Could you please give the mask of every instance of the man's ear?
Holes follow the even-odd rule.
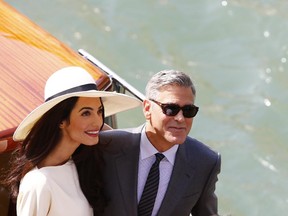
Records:
[[[151,101],[150,101],[146,99],[144,99],[143,104],[143,109],[144,117],[147,119],[145,120],[150,120],[151,116]]]

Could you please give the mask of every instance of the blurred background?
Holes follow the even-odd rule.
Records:
[[[7,0],[5,1],[60,40],[75,50],[84,49],[144,94],[145,84],[153,74],[164,69],[176,69],[188,73],[194,81],[197,89],[196,103],[200,108],[199,114],[195,117],[193,127],[190,135],[200,140],[222,154],[222,169],[217,186],[217,193],[219,200],[219,213],[223,216],[255,216],[288,215],[288,171],[287,167],[288,139],[287,116],[288,100],[288,0],[200,0],[149,0],[145,1],[125,0],[118,1],[114,0],[52,0],[31,1]],[[120,128],[140,125],[144,120],[141,108],[123,113],[118,118]]]

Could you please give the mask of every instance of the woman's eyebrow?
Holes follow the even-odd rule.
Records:
[[[78,111],[80,112],[85,109],[92,110],[94,109],[91,107],[83,107]]]

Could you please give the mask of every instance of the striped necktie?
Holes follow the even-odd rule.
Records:
[[[138,205],[138,216],[151,216],[153,209],[158,189],[159,183],[159,164],[161,160],[165,157],[164,155],[160,153],[156,153],[155,156],[156,156],[156,160],[152,166],[149,172],[145,185],[140,201]]]

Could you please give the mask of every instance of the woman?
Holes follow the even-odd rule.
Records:
[[[5,182],[10,187],[12,197],[17,199],[17,215],[35,215],[39,216],[46,215],[60,216],[64,215],[75,216],[84,215],[100,215],[105,205],[105,199],[102,192],[101,163],[101,156],[100,151],[90,151],[92,146],[98,143],[98,135],[104,124],[104,106],[106,116],[138,106],[141,102],[129,96],[111,92],[98,91],[93,77],[81,67],[67,67],[55,72],[47,81],[45,88],[45,102],[34,110],[20,123],[13,136],[14,141],[21,141],[22,145],[16,150],[12,165]],[[85,167],[93,160],[98,161],[97,167],[93,166],[94,172],[84,172]]]

